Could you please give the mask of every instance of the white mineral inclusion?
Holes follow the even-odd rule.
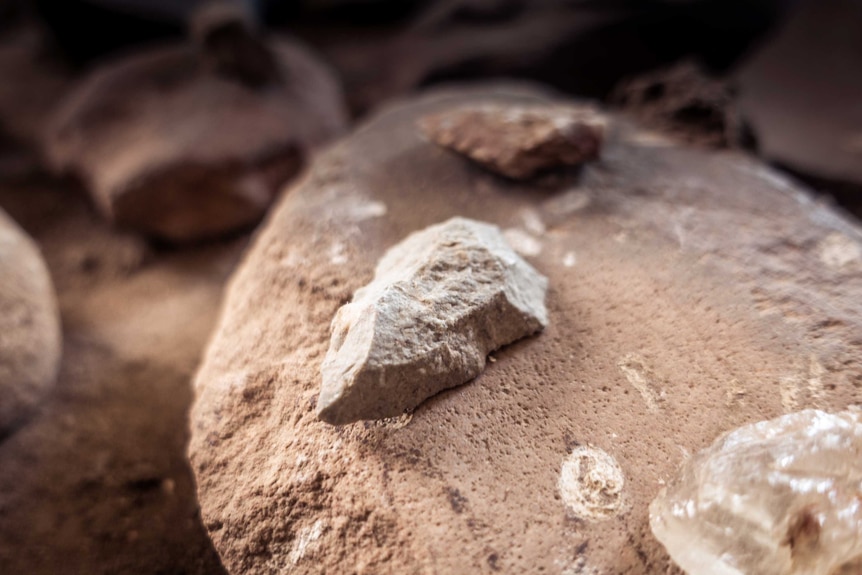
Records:
[[[862,260],[862,245],[843,234],[835,232],[826,237],[820,244],[820,258],[823,263],[829,267],[834,268],[842,268],[852,263]]]
[[[519,228],[508,228],[503,233],[506,240],[516,252],[523,256],[532,257],[537,256],[542,252],[543,246],[541,241],[529,233]]]
[[[710,447],[686,461],[680,473],[650,505],[650,523],[652,530],[679,566],[692,575],[840,575],[862,573],[862,423],[859,410],[831,414],[816,410],[807,410],[739,428],[721,437]]]
[[[614,458],[604,451],[593,447],[583,446],[577,448],[564,460],[558,484],[558,490],[564,502],[573,514],[582,519],[603,520],[616,516],[621,511],[625,481],[623,472]]]

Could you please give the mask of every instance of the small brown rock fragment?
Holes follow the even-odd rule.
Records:
[[[425,135],[439,145],[457,151],[490,170],[511,179],[522,180],[531,178],[542,171],[555,168],[576,166],[599,158],[606,124],[604,118],[592,108],[558,105],[540,106],[507,106],[496,104],[484,104],[477,106],[462,107],[424,117],[418,122]]]

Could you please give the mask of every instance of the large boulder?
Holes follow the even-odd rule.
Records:
[[[306,178],[284,198],[231,280],[219,323],[196,378],[190,454],[206,528],[231,573],[665,573],[673,564],[648,526],[648,505],[683,460],[728,429],[806,407],[841,409],[862,399],[862,229],[777,172],[740,153],[695,151],[611,117],[602,160],[573,173],[520,183],[505,180],[425,140],[416,124],[425,116],[468,104],[561,105],[553,97],[525,88],[489,87],[441,91],[389,107],[317,160]],[[471,382],[431,397],[410,414],[381,421],[332,426],[317,419],[316,406],[333,316],[372,276],[379,257],[411,233],[458,215],[499,225],[510,244],[548,281],[546,330],[492,354],[486,370]]]
[[[0,303],[0,437],[8,434],[24,421],[50,390],[56,379],[61,353],[61,334],[58,308],[50,276],[37,246],[26,234],[4,211],[0,210]]]

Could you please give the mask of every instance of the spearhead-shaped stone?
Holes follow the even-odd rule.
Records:
[[[650,523],[654,534],[665,546],[674,560],[691,575],[841,575],[862,572],[862,415],[858,410],[831,414],[816,410],[807,410],[736,429],[686,462],[679,476],[650,505]]]
[[[445,389],[458,386],[480,375],[489,352],[542,329],[548,323],[544,300],[548,281],[511,249],[497,227],[464,218],[454,218],[411,235],[388,251],[378,263],[373,281],[356,292],[352,301],[339,309],[332,323],[332,342],[322,365],[322,386],[317,406],[319,419],[334,424],[396,416],[415,407],[429,397]]]

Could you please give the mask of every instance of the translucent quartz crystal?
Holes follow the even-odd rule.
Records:
[[[691,575],[837,575],[862,574],[862,413],[857,410],[831,414],[816,410],[808,410],[739,428],[722,436],[711,446],[685,462],[680,473],[650,505],[650,522],[653,533],[664,545],[676,563]]]

